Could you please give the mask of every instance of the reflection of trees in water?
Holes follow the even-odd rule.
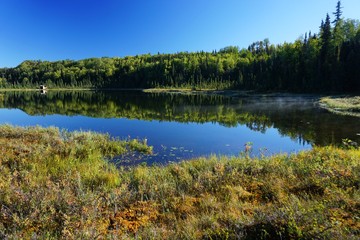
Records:
[[[314,98],[300,98],[278,97],[258,98],[254,97],[246,98],[232,98],[219,95],[146,93],[135,91],[116,91],[103,92],[81,91],[50,91],[45,95],[35,92],[7,92],[3,94],[3,99],[0,103],[1,107],[21,109],[31,115],[47,115],[51,114],[72,115],[80,115],[105,118],[124,118],[146,120],[173,121],[186,123],[191,122],[204,123],[208,122],[217,123],[227,127],[234,127],[242,124],[254,131],[264,132],[271,127],[275,127],[283,136],[288,136],[302,144],[313,143],[319,145],[340,144],[343,138],[347,138],[358,141],[355,131],[360,127],[356,125],[356,119],[349,117],[331,114],[314,106]]]
[[[336,115],[328,112],[316,106],[317,102],[317,98],[285,98],[282,100],[275,99],[269,103],[265,102],[256,104],[257,107],[247,105],[246,109],[253,113],[256,111],[260,112],[268,117],[273,124],[274,128],[278,129],[279,133],[285,136],[288,136],[297,141],[301,144],[310,143],[323,146],[326,145],[337,145],[342,144],[342,139],[349,138],[358,142],[360,141],[360,137],[356,135],[356,131],[360,131],[360,126],[357,119],[353,117]]]

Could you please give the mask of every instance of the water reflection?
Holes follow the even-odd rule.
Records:
[[[213,153],[218,154],[237,154],[242,151],[245,143],[250,141],[254,143],[254,150],[258,153],[260,148],[269,149],[269,153],[296,151],[307,148],[312,144],[320,145],[339,144],[346,138],[360,142],[358,118],[346,116],[337,116],[319,108],[316,103],[317,97],[258,97],[230,97],[218,95],[145,93],[136,91],[111,91],[107,92],[85,91],[72,92],[68,91],[48,91],[45,95],[38,92],[8,92],[0,93],[0,123],[9,123],[17,125],[54,125],[72,130],[81,129],[88,129],[103,132],[107,132],[114,136],[126,137],[130,135],[134,137],[147,137],[154,146],[158,154],[147,159],[148,163],[162,161],[166,159],[176,161],[200,155]],[[6,112],[3,108],[14,109],[20,109],[27,114],[20,112]]]

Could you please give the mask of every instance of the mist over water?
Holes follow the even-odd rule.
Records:
[[[263,96],[231,97],[219,95],[190,94],[148,93],[133,91],[106,92],[84,91],[64,91],[60,92],[50,91],[45,95],[35,92],[7,92],[1,93],[0,104],[0,124],[9,124],[23,126],[54,126],[72,131],[79,130],[89,130],[108,134],[122,139],[130,137],[134,138],[147,139],[148,144],[154,146],[154,156],[140,156],[132,154],[115,158],[115,162],[123,165],[144,162],[149,164],[175,162],[201,156],[207,156],[212,154],[227,155],[235,155],[244,154],[245,146],[251,145],[250,154],[256,156],[295,152],[308,149],[313,145],[340,145],[344,139],[360,142],[360,125],[358,119],[353,117],[335,115],[319,108],[316,96]]]

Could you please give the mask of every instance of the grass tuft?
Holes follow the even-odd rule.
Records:
[[[117,169],[105,159],[134,149],[146,152],[152,152],[142,140],[134,143],[130,139],[122,141],[112,139],[107,135],[84,132],[71,133],[53,128],[19,128],[6,125],[0,127],[0,238],[11,239],[49,238],[82,239],[127,239],[131,238],[150,239],[352,239],[358,239],[360,226],[360,150],[356,148],[314,147],[312,150],[290,155],[279,155],[257,159],[253,159],[246,155],[238,157],[217,157],[201,158],[161,167],[142,165],[125,169]]]
[[[360,117],[360,96],[355,96],[353,97],[324,97],[320,99],[320,105],[326,109],[332,112],[344,115],[349,115],[353,116]]]

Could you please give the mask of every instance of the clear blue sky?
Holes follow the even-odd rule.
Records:
[[[93,57],[123,57],[129,55],[149,53],[174,53],[182,51],[210,51],[232,45],[245,48],[254,41],[269,38],[270,42],[276,44],[285,42],[292,42],[309,30],[317,33],[322,20],[328,12],[332,17],[337,0],[0,0],[0,67],[13,67],[25,60],[52,60],[71,59],[75,60]],[[342,0],[343,10],[343,18],[360,19],[360,0]]]

